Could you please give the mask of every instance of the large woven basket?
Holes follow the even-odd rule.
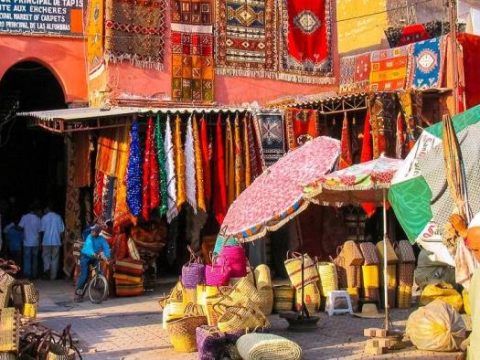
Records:
[[[218,319],[218,323],[217,325],[220,331],[227,333],[235,333],[239,331],[253,330],[257,328],[269,327],[269,323],[265,316],[257,309],[251,307],[239,306],[228,306],[222,316]],[[218,304],[213,307],[218,307]]]
[[[243,359],[254,360],[300,360],[302,357],[302,350],[300,346],[292,341],[274,334],[266,334],[252,333],[241,336],[236,343],[239,353]]]
[[[376,246],[373,243],[369,242],[364,242],[359,245],[361,251],[364,258],[364,265],[374,265],[379,264],[380,261]]]
[[[391,244],[390,240],[387,239],[387,263],[390,264],[395,264],[398,262],[398,258],[392,244]],[[383,264],[384,262],[384,241],[382,240],[376,244],[377,250],[379,255],[380,263]]]
[[[363,283],[363,288],[379,288],[380,286],[380,269],[378,265],[364,265],[363,267],[362,265]]]
[[[321,296],[316,283],[311,283],[304,286],[304,299],[305,305],[309,313],[312,314],[318,311],[320,307],[321,303]],[[297,310],[300,310],[302,305],[302,288],[296,289],[295,305]]]
[[[380,300],[380,289],[378,288],[364,288],[363,291],[363,297],[367,299],[372,301],[379,302]]]
[[[397,247],[396,252],[399,262],[406,263],[415,263],[416,261],[412,245],[406,240],[400,240]]]
[[[267,265],[263,264],[257,266],[254,271],[255,281],[256,286],[258,289],[268,287],[272,288],[272,283],[270,269]]]
[[[242,296],[247,298],[254,303],[258,305],[261,303],[260,295],[257,289],[251,281],[250,282],[246,276],[239,281],[235,285],[230,295],[234,299],[239,299],[239,303]]]
[[[272,287],[268,286],[264,286],[264,287],[258,289],[259,297],[260,295],[260,300],[259,307],[263,314],[267,316],[271,314],[273,309],[274,297],[273,291]]]
[[[359,247],[353,240],[349,240],[344,243],[344,244],[342,248],[342,253],[345,259],[345,264],[348,266],[359,266],[363,265],[364,261],[364,259]]]
[[[0,310],[0,352],[17,352],[19,349],[19,340],[20,322],[20,318],[18,312],[15,308],[5,308]]]
[[[362,271],[361,266],[356,266],[352,265],[346,267],[347,283],[347,287],[352,288],[360,288],[362,285]]]
[[[398,284],[401,286],[407,286],[412,287],[414,282],[415,263],[398,263],[397,266],[397,270]]]
[[[207,325],[207,318],[198,310],[198,306],[195,305],[186,310],[186,316],[176,320],[167,321],[167,329],[170,340],[176,352],[193,352],[197,351],[196,336],[196,328],[203,325]]]
[[[333,291],[338,290],[338,281],[336,267],[334,263],[328,262],[317,262],[316,266],[319,274],[319,289],[322,297],[328,296],[329,292]]]
[[[296,252],[290,253],[290,251],[287,255],[287,259],[284,263],[289,277],[291,282],[295,288],[301,287],[302,283],[302,255],[304,259],[304,284],[314,283],[318,282],[319,277],[314,262],[308,254],[301,254]]]
[[[274,310],[277,312],[291,311],[293,307],[295,296],[295,290],[292,286],[288,285],[279,285],[273,287],[274,299]]]
[[[4,270],[0,269],[0,309],[3,308],[7,307],[9,304],[11,293],[11,287],[13,284],[15,280],[12,276],[5,272]]]
[[[412,299],[412,287],[410,286],[399,286],[397,289],[397,304],[398,308],[405,309],[407,309],[411,307]]]

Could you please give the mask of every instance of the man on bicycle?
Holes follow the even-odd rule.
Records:
[[[96,224],[91,228],[91,232],[88,236],[81,250],[80,264],[81,270],[80,276],[76,287],[75,298],[76,301],[81,301],[83,296],[83,289],[88,279],[89,271],[89,265],[96,265],[97,261],[101,259],[110,259],[110,249],[106,240],[100,233],[102,229],[100,225]]]

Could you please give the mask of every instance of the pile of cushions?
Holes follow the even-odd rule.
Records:
[[[116,294],[118,296],[137,296],[144,293],[144,285],[143,281],[144,267],[142,261],[128,258],[115,261],[115,274],[114,274]]]

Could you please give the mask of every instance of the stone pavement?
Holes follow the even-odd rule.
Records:
[[[62,281],[51,282],[39,281],[37,285],[40,291],[39,320],[46,325],[56,330],[61,330],[68,324],[72,324],[72,331],[79,340],[84,359],[100,360],[119,359],[131,360],[166,359],[190,360],[197,359],[197,354],[183,354],[175,353],[170,345],[166,331],[162,329],[162,319],[157,299],[171,287],[174,283],[165,283],[160,285],[158,290],[140,297],[126,298],[112,298],[99,305],[92,304],[87,300],[79,304],[73,302],[73,287],[70,282]],[[335,316],[330,318],[322,312],[318,330],[311,333],[294,333],[287,330],[287,322],[276,315],[269,317],[272,324],[271,332],[291,339],[299,343],[304,351],[304,359],[372,359],[363,353],[365,339],[363,336],[363,328],[382,327],[383,319],[362,319],[346,315]],[[423,359],[427,357],[438,359],[455,359],[457,354],[423,352],[416,350],[412,347],[396,353],[375,357],[377,359],[395,358],[416,359]],[[392,318],[395,326],[404,327],[409,311],[403,310],[394,310]]]

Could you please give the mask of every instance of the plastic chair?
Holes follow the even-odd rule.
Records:
[[[325,311],[330,316],[337,314],[344,314],[346,313],[353,314],[351,299],[347,291],[339,290],[329,292],[326,300]],[[345,299],[347,306],[347,308],[336,309],[335,304],[337,299]]]

